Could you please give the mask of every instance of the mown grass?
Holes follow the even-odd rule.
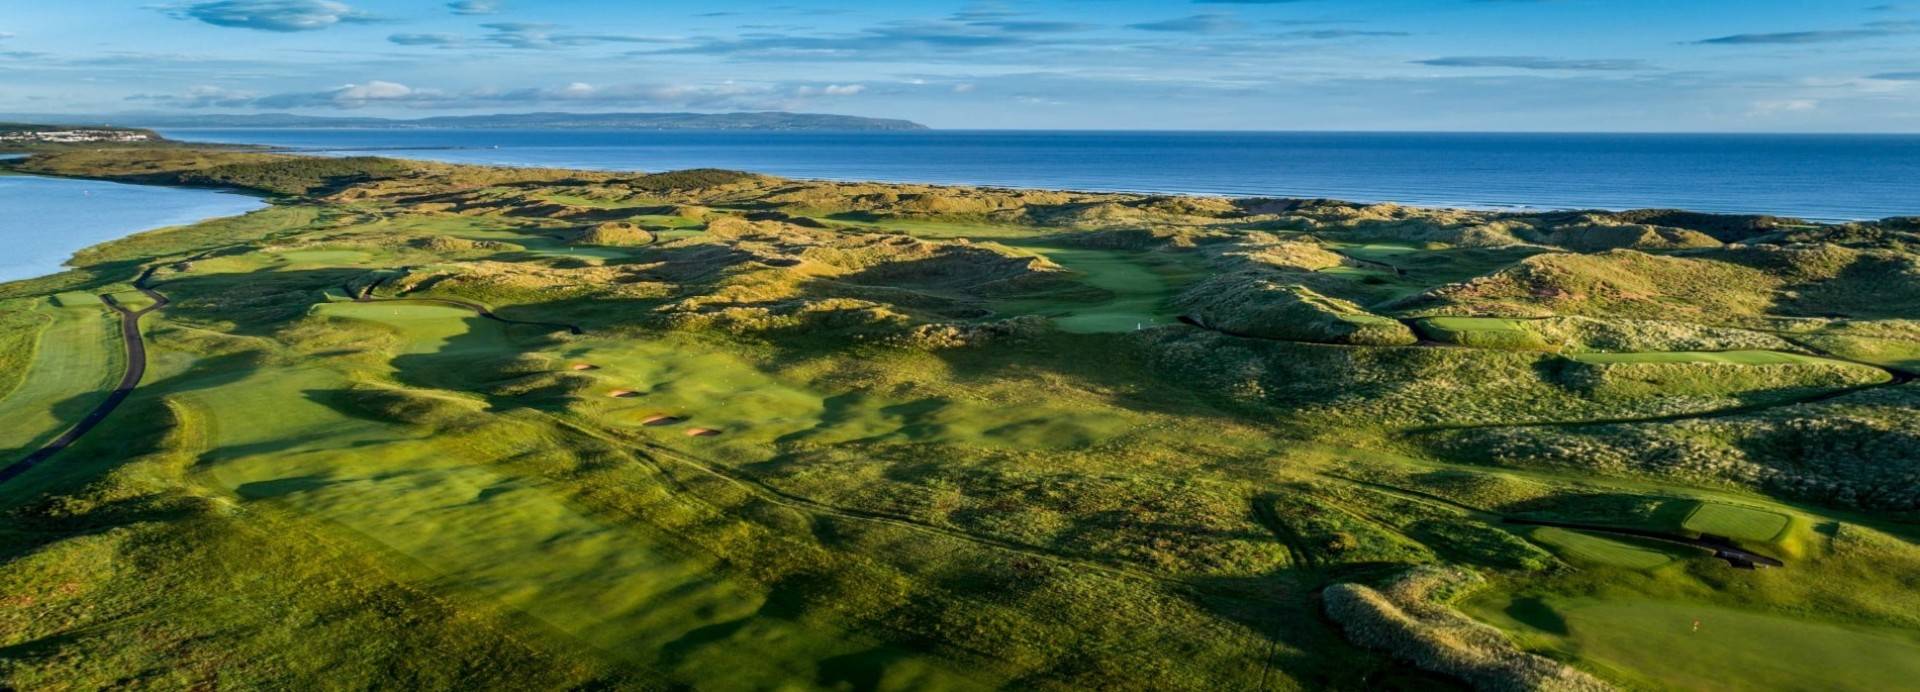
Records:
[[[1675,608],[1706,608],[1781,639],[1920,631],[1911,530],[1880,515],[1774,503],[1761,491],[1828,502],[1842,483],[1884,507],[1905,506],[1910,393],[1888,386],[1802,407],[1766,405],[1884,380],[1876,370],[1800,354],[1783,337],[1904,335],[1894,322],[1845,327],[1759,316],[1847,302],[1814,284],[1862,277],[1842,255],[1753,256],[1693,250],[1682,259],[1511,245],[1461,214],[1339,205],[803,183],[708,171],[642,178],[417,164],[382,181],[258,168],[261,158],[175,153],[125,158],[78,154],[36,166],[143,177],[245,162],[225,171],[337,195],[110,244],[68,277],[9,286],[41,307],[0,309],[0,323],[35,330],[58,293],[105,325],[97,291],[140,304],[124,282],[149,267],[174,306],[148,318],[154,368],[125,411],[54,463],[1,488],[0,583],[37,600],[0,613],[0,686],[299,686],[336,667],[341,686],[418,688],[1233,689],[1431,688],[1445,683],[1365,646],[1420,647],[1456,634],[1480,652],[1433,670],[1582,679],[1534,649],[1623,684],[1660,684],[1658,658],[1588,626],[1654,629]],[[1333,312],[1397,327],[1392,310],[1412,310],[1467,339],[1529,331],[1576,354],[1245,339],[1172,324],[1174,299],[1217,273],[1240,273],[1308,291]],[[1508,515],[1726,536],[1789,561],[1788,570],[1734,571],[1701,552],[1501,522]],[[1394,600],[1402,576],[1449,568],[1490,580],[1491,606],[1473,611],[1518,639],[1427,607],[1451,597]],[[586,333],[492,321],[444,303],[350,301],[361,290],[381,298],[437,297],[479,302],[509,318],[581,324]],[[1375,616],[1378,638],[1326,621],[1314,594],[1339,592]],[[582,229],[632,223],[657,241],[633,247],[573,247]],[[1495,218],[1536,243],[1558,237],[1550,219]],[[1445,317],[1485,307],[1538,322]],[[1660,425],[1549,425],[1666,416]],[[1903,670],[1889,665],[1851,679],[1871,684]],[[1539,267],[1569,269],[1572,279],[1536,282]],[[1744,684],[1756,680],[1717,662],[1708,670]],[[1772,289],[1803,291],[1815,301],[1785,302]],[[1861,649],[1907,655],[1878,638]]]
[[[1566,650],[1592,662],[1602,670],[1633,681],[1670,688],[1708,690],[1785,689],[1884,690],[1906,688],[1920,671],[1920,641],[1910,631],[1885,628],[1852,627],[1814,622],[1688,602],[1572,598],[1528,603],[1532,608],[1548,610],[1543,623],[1540,615],[1514,617],[1518,604],[1502,599],[1476,604],[1475,613],[1525,632],[1563,642]]]
[[[98,405],[118,382],[125,366],[125,353],[121,343],[117,314],[107,309],[97,297],[85,294],[67,294],[63,300],[45,302],[35,311],[47,325],[37,331],[37,338],[22,355],[23,379],[0,399],[0,419],[8,423],[0,428],[0,452],[9,463],[49,442]]]
[[[1577,563],[1601,564],[1636,570],[1648,570],[1664,566],[1673,562],[1677,551],[1641,545],[1628,539],[1619,539],[1553,527],[1536,527],[1528,533],[1530,538],[1550,547],[1557,553]]]
[[[0,302],[0,402],[26,379],[42,330],[51,323],[51,317],[34,308],[39,300],[15,300]]]
[[[1790,523],[1790,518],[1779,513],[1737,506],[1714,503],[1703,503],[1693,510],[1681,524],[1684,528],[1701,533],[1747,541],[1771,542],[1782,538]]]

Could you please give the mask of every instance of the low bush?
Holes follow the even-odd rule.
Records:
[[[1523,651],[1497,629],[1473,620],[1446,605],[1484,583],[1476,574],[1456,568],[1416,567],[1378,590],[1350,582],[1326,588],[1322,597],[1325,613],[1339,624],[1351,641],[1413,663],[1421,668],[1455,677],[1484,692],[1527,691],[1599,691],[1613,688],[1587,673],[1549,659]]]

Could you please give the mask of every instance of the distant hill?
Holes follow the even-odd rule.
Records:
[[[842,115],[765,112],[711,114],[691,113],[571,113],[547,112],[537,113],[433,117],[417,119],[311,116],[292,114],[123,114],[108,116],[52,115],[45,114],[5,116],[25,121],[94,123],[105,122],[138,127],[163,128],[357,128],[380,129],[590,129],[663,130],[742,130],[903,131],[928,129],[925,125],[903,120],[868,118]]]

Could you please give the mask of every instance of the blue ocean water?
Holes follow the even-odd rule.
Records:
[[[203,219],[240,214],[265,206],[259,198],[208,190],[156,187],[0,174],[0,283],[56,273],[76,251],[102,242],[148,230],[190,223]]]
[[[689,132],[458,130],[178,130],[163,131],[176,139],[255,143],[334,150],[332,154],[372,153],[455,162],[610,170],[658,171],[700,167],[732,168],[800,178],[1241,196],[1325,197],[1355,201],[1480,208],[1561,209],[1677,208],[1726,213],[1765,213],[1821,220],[1846,220],[1920,214],[1920,135],[1780,135],[932,131],[926,132]],[[370,152],[382,147],[468,147]]]

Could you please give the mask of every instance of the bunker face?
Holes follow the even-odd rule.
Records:
[[[721,435],[721,431],[707,428],[691,428],[686,431],[686,435],[693,437],[712,437]]]
[[[597,366],[584,363],[578,363],[571,365],[571,369],[575,371],[585,371],[598,370]]]
[[[676,424],[682,422],[682,419],[678,417],[663,415],[649,417],[641,423],[646,426],[664,426]]]
[[[639,396],[636,392],[629,390],[613,390],[607,393],[607,396],[614,398],[633,398]]]

